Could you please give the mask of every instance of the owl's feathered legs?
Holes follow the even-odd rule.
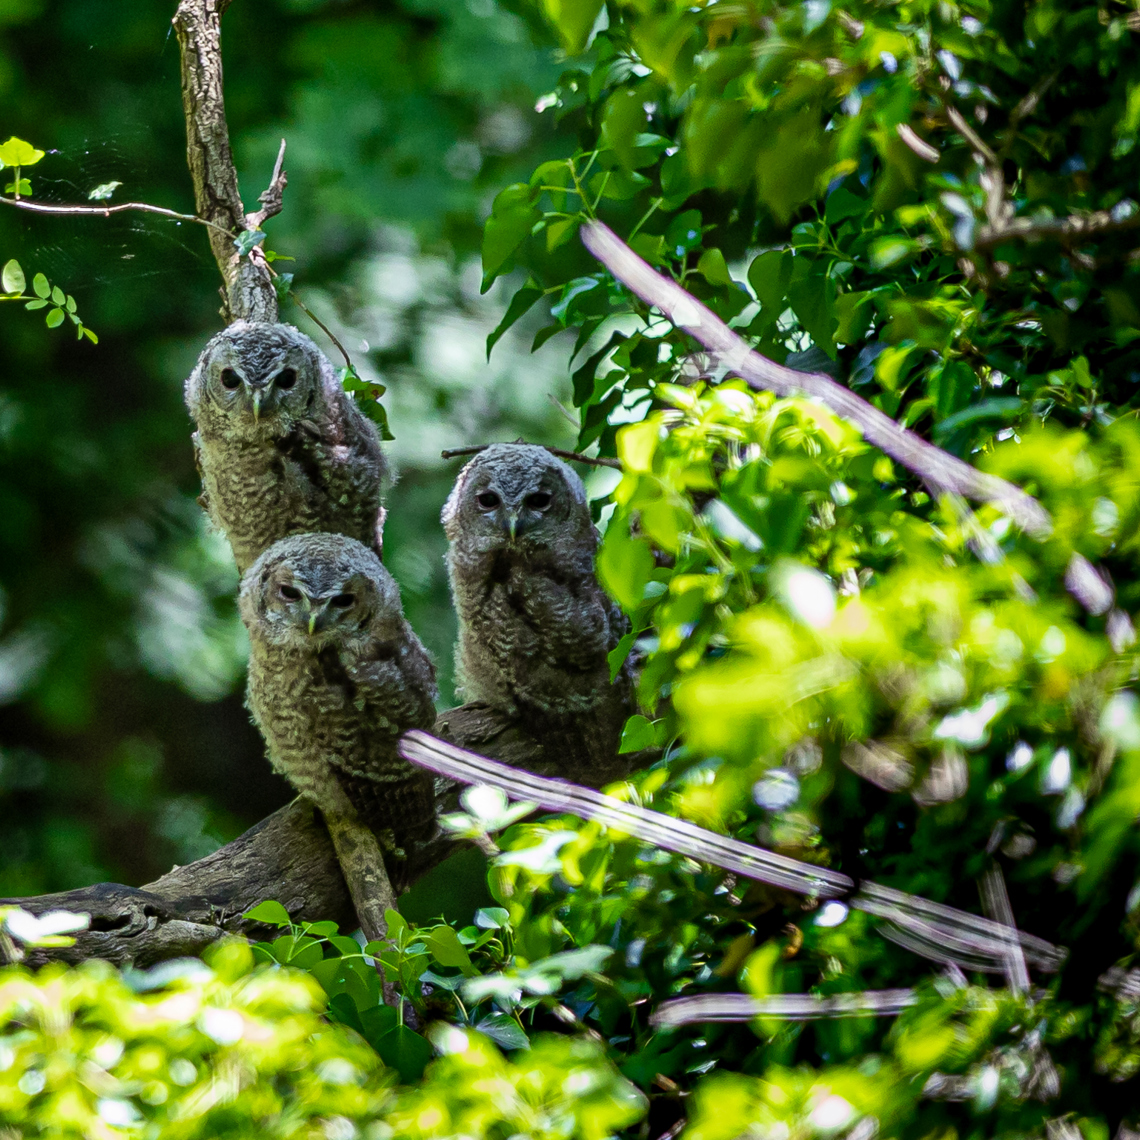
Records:
[[[368,942],[387,938],[385,910],[397,908],[397,899],[386,869],[382,852],[375,835],[362,821],[337,777],[330,772],[310,794],[323,815],[363,932]]]

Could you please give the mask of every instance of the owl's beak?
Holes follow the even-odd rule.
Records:
[[[316,631],[320,616],[321,616],[319,612],[311,612],[309,616],[308,625],[308,631],[310,635],[313,635]]]
[[[261,401],[263,393],[262,389],[254,389],[252,393],[252,402],[253,416],[255,423],[259,421],[260,409]]]
[[[518,513],[512,511],[507,514],[508,523],[507,528],[511,542],[515,542],[519,518]]]

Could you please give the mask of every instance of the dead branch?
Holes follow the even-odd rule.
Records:
[[[1042,537],[1051,533],[1052,521],[1047,511],[1032,497],[1006,480],[980,471],[926,441],[824,374],[799,372],[773,362],[748,347],[727,325],[674,281],[656,272],[601,222],[591,221],[581,225],[582,242],[623,284],[715,354],[724,368],[743,377],[753,388],[772,391],[782,396],[798,392],[816,398],[860,429],[867,440],[914,473],[943,490],[997,506],[1027,532]]]
[[[892,1016],[915,1004],[919,998],[911,988],[847,993],[826,996],[806,993],[784,993],[758,998],[743,994],[712,994],[688,996],[664,1002],[655,1009],[650,1019],[651,1026],[658,1030],[673,1029],[690,1024],[748,1021],[763,1017],[791,1020],[806,1020],[858,1016]]]
[[[223,316],[230,322],[239,319],[271,321],[277,320],[277,298],[266,261],[257,251],[242,258],[232,240],[243,231],[257,228],[270,214],[278,212],[285,181],[280,154],[270,187],[262,196],[263,210],[246,217],[230,145],[224,105],[220,21],[231,0],[182,0],[172,21],[181,50],[182,94],[187,130],[187,152],[198,215],[210,224],[210,246],[223,279]]]

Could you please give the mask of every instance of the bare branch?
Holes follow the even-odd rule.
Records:
[[[212,222],[194,215],[185,214],[151,204],[134,202],[103,206],[95,206],[43,203],[24,198],[17,199],[0,196],[0,203],[35,213],[54,215],[77,216],[96,216],[107,217],[113,214],[129,211],[145,212],[211,227],[228,235],[228,231],[222,230]]]
[[[619,459],[604,457],[592,457],[546,445],[539,445],[555,456],[584,464],[621,470],[621,463]],[[487,449],[492,444],[485,444],[445,450],[441,452],[441,458],[446,459],[476,454]],[[522,439],[508,442],[519,444],[526,444]]]
[[[990,918],[1013,930],[1016,925],[1003,874],[996,863],[985,871],[980,882],[980,889],[983,907]],[[1020,944],[1010,941],[1006,955],[1005,971],[1008,988],[1015,994],[1026,993],[1029,988],[1029,978],[1025,960]]]
[[[548,810],[578,815],[661,848],[724,868],[750,879],[820,899],[847,897],[849,904],[886,921],[881,933],[914,952],[938,962],[962,964],[991,972],[1003,972],[1011,943],[1020,944],[1027,960],[1045,970],[1057,970],[1067,953],[1047,942],[994,921],[871,882],[859,883],[840,872],[797,860],[708,831],[689,822],[634,805],[560,779],[543,778],[477,754],[417,730],[403,735],[398,746],[401,755],[411,762],[459,782],[496,787],[515,800],[531,801]]]
[[[988,166],[998,165],[998,159],[996,154],[974,130],[958,110],[951,104],[947,102],[944,106],[948,119],[954,127],[963,137],[977,156]]]
[[[657,273],[601,222],[591,221],[580,227],[584,244],[623,284],[718,356],[726,368],[744,378],[752,387],[787,395],[797,392],[814,397],[860,429],[867,440],[913,472],[943,490],[958,493],[969,499],[993,503],[1029,533],[1042,538],[1051,532],[1052,521],[1047,511],[1031,496],[1007,481],[980,471],[926,441],[824,374],[799,372],[774,363],[748,347],[728,326],[675,282]]]
[[[901,123],[896,126],[896,132],[905,145],[921,158],[930,163],[937,163],[941,156],[937,148],[924,140],[907,124]]]
[[[287,184],[287,175],[283,168],[287,140],[282,139],[269,186],[258,198],[264,208],[247,216],[247,227],[253,229],[260,229],[267,219],[280,213],[283,207],[283,194]]]
[[[892,1016],[915,1004],[918,997],[911,988],[838,994],[826,996],[806,993],[775,994],[764,998],[756,998],[742,994],[711,994],[679,998],[660,1004],[650,1017],[650,1025],[655,1029],[673,1029],[689,1024],[750,1021],[758,1017],[769,1017],[796,1021],[855,1016]]]
[[[278,318],[276,294],[264,258],[240,257],[231,239],[251,227],[244,211],[230,145],[224,107],[222,60],[220,46],[220,22],[230,0],[181,0],[173,20],[181,51],[183,109],[186,121],[188,162],[194,186],[198,215],[211,224],[210,245],[223,280],[224,314],[228,322],[239,319],[274,321]]]

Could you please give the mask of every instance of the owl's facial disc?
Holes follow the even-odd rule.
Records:
[[[477,510],[493,527],[497,527],[511,544],[537,529],[546,519],[555,501],[554,491],[542,480],[539,484],[523,488],[504,488],[493,482],[474,493],[473,501]]]
[[[310,580],[283,566],[281,572],[267,586],[267,603],[298,635],[320,639],[336,635],[350,634],[369,625],[372,614],[368,584],[356,575],[342,582],[329,579]]]
[[[217,402],[228,412],[249,416],[255,424],[274,417],[304,397],[300,392],[299,370],[291,364],[281,366],[279,362],[267,369],[244,367],[240,361],[230,359],[214,374],[212,387]]]

